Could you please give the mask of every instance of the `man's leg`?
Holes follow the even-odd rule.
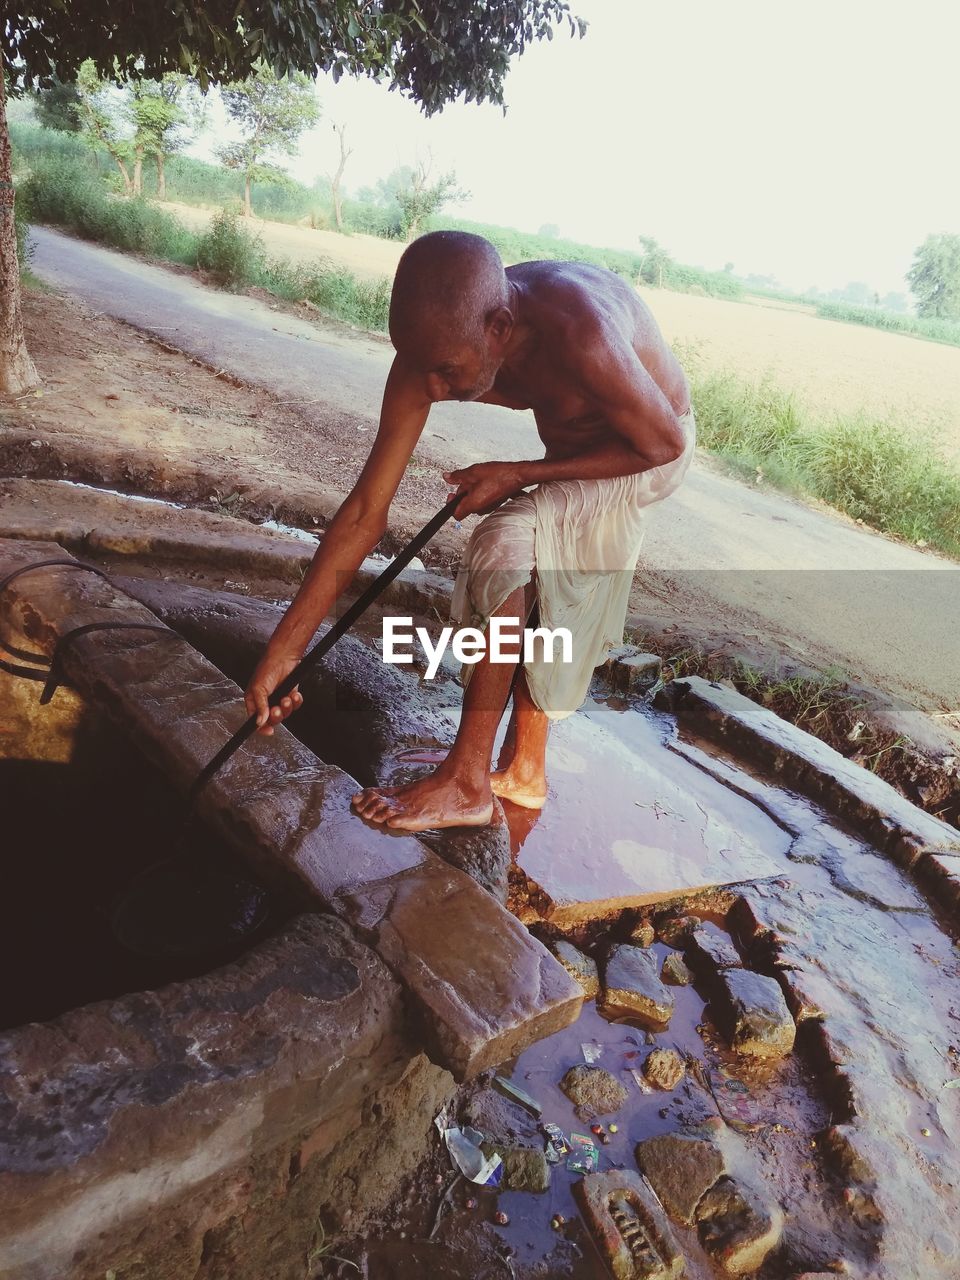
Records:
[[[529,692],[525,672],[520,670],[514,688],[513,711],[505,749],[509,762],[491,775],[491,788],[495,794],[525,808],[540,809],[545,804],[547,793],[545,766],[546,747],[549,727],[549,717],[534,704]]]
[[[453,826],[488,824],[492,820],[493,804],[490,770],[494,742],[517,662],[492,663],[488,652],[474,668],[465,692],[460,723],[454,744],[443,763],[428,777],[401,787],[370,787],[353,797],[353,806],[362,817],[395,829],[414,831]],[[522,586],[509,595],[498,611],[498,616],[517,619],[526,616]]]

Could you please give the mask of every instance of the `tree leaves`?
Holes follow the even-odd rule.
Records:
[[[134,73],[156,80],[171,69],[193,74],[201,85],[245,79],[261,58],[281,77],[290,73],[328,71],[336,81],[343,75],[384,77],[431,115],[456,98],[503,103],[503,82],[511,60],[537,39],[550,38],[561,25],[574,37],[583,37],[587,24],[570,13],[568,0],[271,0],[157,0],[132,6],[128,0],[85,0],[82,23],[65,0],[15,0],[0,33],[0,51],[11,80],[21,88],[74,79],[84,59],[92,59],[100,75],[122,79]]]

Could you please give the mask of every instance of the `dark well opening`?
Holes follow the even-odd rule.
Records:
[[[113,731],[81,734],[70,764],[0,758],[0,804],[3,817],[3,890],[0,901],[0,1029],[49,1019],[77,1006],[193,977],[230,961],[277,928],[297,909],[274,892],[268,892],[229,850],[194,822],[185,827],[185,803],[132,744]]]

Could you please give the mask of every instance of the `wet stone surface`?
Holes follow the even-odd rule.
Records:
[[[680,1223],[691,1225],[695,1220],[696,1209],[703,1196],[728,1169],[724,1155],[716,1143],[693,1135],[673,1133],[647,1139],[636,1146],[636,1162],[648,1179],[671,1218]]]

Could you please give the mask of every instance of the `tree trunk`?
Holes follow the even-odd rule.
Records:
[[[2,66],[0,66],[0,392],[19,395],[38,384],[39,378],[25,344],[22,319],[19,265],[17,260],[11,151],[6,116],[5,86]]]
[[[244,205],[244,216],[248,218],[252,217],[251,194],[251,180],[249,174],[245,174]]]
[[[129,173],[122,159],[119,155],[114,154],[114,158],[124,182],[125,194],[130,195],[133,191],[133,183]]]
[[[142,177],[143,155],[143,147],[137,147],[134,153],[134,165],[132,189],[132,194],[137,197],[142,195]]]
[[[335,220],[337,230],[342,233],[344,229],[342,211],[342,201],[339,193],[339,189],[333,189],[333,196]]]
[[[158,192],[158,199],[165,202],[166,196],[164,162],[165,158],[163,151],[157,151],[156,157]]]

